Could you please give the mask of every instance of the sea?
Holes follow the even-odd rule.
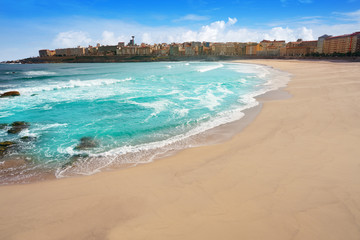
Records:
[[[0,131],[0,142],[9,141],[16,143],[0,160],[0,184],[23,183],[50,178],[59,178],[93,174],[102,171],[126,167],[132,167],[139,164],[148,163],[182,149],[205,144],[204,139],[196,142],[196,136],[212,129],[240,119],[244,116],[244,110],[254,107],[259,104],[255,97],[264,93],[284,87],[290,79],[288,74],[266,66],[260,65],[226,62],[151,62],[147,63],[85,63],[63,64],[0,64],[0,94],[9,91],[20,91],[20,96],[8,98],[0,98],[0,124],[5,124]],[[7,133],[14,121],[23,121],[28,123],[29,127],[16,134]],[[14,159],[16,164],[7,164]]]

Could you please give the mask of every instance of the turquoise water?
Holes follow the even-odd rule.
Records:
[[[59,177],[81,174],[91,174],[109,166],[133,164],[151,161],[159,152],[163,153],[168,145],[169,149],[175,149],[177,144],[186,148],[186,139],[217,126],[239,119],[243,116],[242,110],[257,105],[254,96],[283,86],[286,82],[280,73],[270,68],[256,65],[216,62],[157,62],[151,63],[57,64],[19,65],[0,64],[0,92],[16,90],[22,93],[20,97],[0,99],[0,123],[11,123],[15,121],[25,121],[30,123],[30,127],[17,134],[7,134],[8,127],[0,131],[0,141],[16,141],[20,147],[10,154],[26,156],[30,163],[32,171],[27,171],[22,167],[22,172],[13,176],[19,179],[25,179],[30,176],[36,175],[34,170],[46,169]],[[77,150],[76,147],[82,137],[92,137],[97,144],[94,148]],[[33,137],[32,141],[24,143],[18,139],[25,136]]]

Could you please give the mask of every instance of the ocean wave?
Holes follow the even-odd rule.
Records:
[[[21,88],[16,91],[18,91],[22,93],[32,93],[46,91],[54,91],[58,90],[75,88],[88,87],[92,87],[108,85],[116,84],[122,82],[132,80],[132,78],[126,78],[124,79],[106,79],[84,80],[71,80],[67,82],[60,82],[56,84],[44,85],[43,85],[36,87],[31,87]]]
[[[224,67],[224,65],[220,63],[221,64],[214,65],[202,66],[197,68],[197,71],[200,72],[206,72],[220,68]]]
[[[157,115],[159,113],[169,108],[167,107],[173,103],[169,100],[165,99],[163,100],[151,102],[143,102],[129,101],[127,102],[133,104],[147,108],[155,109],[153,114]]]
[[[240,105],[236,108],[225,111],[219,113],[208,121],[202,121],[202,119],[197,119],[201,123],[196,127],[191,130],[164,140],[136,145],[130,145],[118,147],[102,153],[90,153],[89,158],[84,159],[78,163],[75,167],[71,167],[64,169],[59,169],[56,176],[60,178],[73,175],[89,175],[100,171],[109,166],[120,164],[130,164],[134,165],[151,162],[158,156],[163,156],[168,152],[187,147],[191,147],[191,141],[188,143],[186,139],[214,128],[240,119],[244,116],[243,110],[257,106],[259,103],[255,97],[267,92],[273,90],[286,86],[289,80],[289,75],[279,71],[274,70],[270,70],[267,76],[272,78],[264,84],[262,88],[257,91],[246,94],[239,98]],[[209,108],[214,108],[221,99],[215,96],[211,91],[207,91],[203,101],[207,103]],[[154,105],[145,105],[148,107],[162,109],[165,103],[156,102]],[[172,114],[184,115],[188,113],[188,109],[177,110],[175,109]],[[203,117],[208,119],[209,115]],[[195,97],[188,97],[193,99]],[[177,149],[177,144],[179,144]]]
[[[0,118],[3,118],[8,117],[14,115],[14,113],[11,113],[7,111],[3,112],[0,112]]]
[[[39,137],[38,147],[31,150],[31,154],[49,159],[57,166],[56,177],[64,177],[78,175],[90,175],[108,168],[127,166],[150,162],[157,157],[166,155],[173,151],[193,146],[197,144],[198,137],[191,137],[216,127],[239,119],[244,116],[243,110],[257,105],[256,96],[286,85],[286,81],[275,70],[268,68],[249,66],[248,74],[236,74],[240,67],[230,66],[234,71],[229,71],[231,78],[226,78],[226,73],[222,76],[208,74],[206,79],[197,78],[201,73],[195,71],[204,72],[225,66],[221,71],[229,69],[229,63],[200,63],[196,62],[186,69],[193,74],[186,79],[172,78],[171,73],[179,66],[172,63],[161,64],[161,72],[155,75],[153,71],[132,75],[138,84],[119,84],[115,86],[111,85],[131,79],[113,79],[75,80],[60,82],[53,80],[45,86],[45,81],[37,81],[37,85],[23,85],[22,97],[4,100],[4,114],[15,105],[14,113],[19,114],[16,109],[40,109],[41,114],[52,107],[58,111],[62,105],[56,105],[51,103],[60,101],[65,104],[95,98],[99,100],[93,101],[81,102],[78,107],[84,106],[84,116],[88,116],[86,112],[88,102],[94,105],[98,104],[107,111],[86,119],[79,129],[58,112],[63,118],[52,121],[60,123],[48,124],[32,123],[30,128],[23,131],[20,136],[30,136]],[[143,139],[143,132],[139,132],[139,139],[135,139],[130,136],[102,136],[113,128],[105,129],[101,127],[109,123],[110,128],[115,121],[124,122],[120,117],[125,111],[124,117],[140,108],[134,105],[128,108],[122,108],[124,102],[126,107],[130,104],[135,104],[142,107],[136,116],[146,121],[141,123],[142,120],[134,122],[130,121],[129,128],[136,123],[142,124],[142,129],[147,125],[153,127],[161,126],[154,131],[146,132]],[[98,135],[100,146],[94,149],[83,151],[73,149],[79,143],[79,134],[86,132],[83,127],[90,132],[98,131]],[[238,95],[254,89],[258,91],[243,95]],[[61,91],[56,91],[57,89],[78,88],[73,90]],[[172,64],[174,69],[166,70],[167,64]],[[122,134],[121,124],[115,130]],[[125,91],[131,93],[124,94],[123,88],[130,88]],[[59,122],[70,122],[68,126]],[[131,129],[137,134],[137,128]],[[35,92],[37,97],[30,96]],[[41,91],[51,91],[40,94]],[[110,85],[106,88],[101,85]],[[120,78],[119,75],[112,78]],[[109,117],[109,121],[104,122]],[[134,144],[140,142],[144,144]]]
[[[44,76],[53,75],[57,74],[55,72],[43,71],[26,71],[28,72],[23,72],[24,75],[29,76]]]

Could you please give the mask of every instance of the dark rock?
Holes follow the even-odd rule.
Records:
[[[14,145],[15,143],[11,141],[3,141],[5,142],[0,142],[0,146],[3,147],[8,147]]]
[[[71,156],[68,161],[61,166],[62,169],[70,167],[73,167],[78,161],[89,157],[89,155],[87,154],[77,154],[72,156]]]
[[[5,142],[0,142],[0,157],[6,156],[5,155],[7,152],[8,154],[9,149],[16,145],[16,143],[9,141],[3,141]]]
[[[17,91],[8,91],[10,92],[6,92],[0,95],[0,98],[7,97],[21,96],[19,95],[21,94]]]
[[[29,123],[21,121],[16,121],[11,124],[11,127],[7,132],[11,134],[16,134],[22,131],[22,130],[27,129],[30,125]]]
[[[39,94],[33,94],[30,96],[37,96]]]
[[[26,136],[22,137],[19,139],[24,142],[29,142],[37,140],[36,139],[36,137]]]
[[[88,149],[97,147],[98,146],[98,142],[92,137],[83,137],[80,139],[80,143],[75,147],[75,149],[80,150]]]
[[[7,127],[9,125],[5,123],[1,123],[0,125],[0,129],[3,129]]]

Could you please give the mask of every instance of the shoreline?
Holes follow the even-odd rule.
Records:
[[[5,180],[10,176],[19,173],[15,168],[19,165],[21,171],[25,177],[10,179],[3,181],[0,185],[25,184],[29,184],[37,182],[66,178],[87,176],[96,174],[103,172],[115,171],[135,167],[144,164],[149,164],[157,160],[173,156],[186,149],[219,144],[227,141],[240,132],[254,120],[261,110],[263,102],[282,99],[289,97],[282,86],[286,86],[291,78],[288,74],[269,67],[263,64],[254,64],[263,69],[268,74],[267,81],[259,92],[254,92],[247,94],[245,98],[249,97],[259,104],[253,107],[251,101],[241,109],[236,109],[236,111],[244,115],[235,120],[227,118],[221,119],[226,121],[217,126],[210,128],[194,134],[185,133],[184,138],[179,139],[165,146],[147,150],[142,150],[141,154],[137,153],[128,153],[117,157],[109,156],[99,156],[84,162],[84,167],[81,162],[74,161],[75,165],[69,165],[70,167],[52,169],[51,166],[39,166],[28,163],[21,167],[22,159],[26,159],[27,156],[18,155],[6,157],[5,163],[11,168],[1,177]],[[122,163],[112,158],[120,158],[131,159],[126,163]],[[104,166],[96,164],[94,169],[90,163],[94,161],[104,162]],[[237,63],[231,61],[226,63]],[[25,176],[30,174],[30,177]]]
[[[360,83],[358,77],[360,73],[360,63],[307,62],[299,61],[255,60],[250,62],[270,65],[275,68],[292,73],[293,77],[285,89],[293,97],[281,100],[266,101],[261,111],[251,123],[228,141],[215,145],[186,149],[170,157],[132,168],[109,172],[102,172],[92,176],[66,178],[58,180],[19,185],[0,186],[0,239],[22,239],[26,238],[47,239],[217,239],[358,239],[360,232],[358,225],[360,218],[360,201],[358,169],[360,164],[358,143],[360,135],[359,119]]]

